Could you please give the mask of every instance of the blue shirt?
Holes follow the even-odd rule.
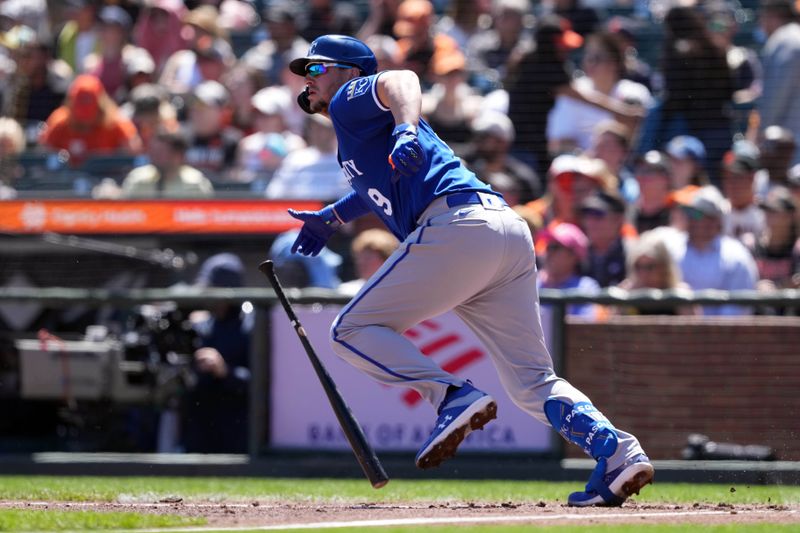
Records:
[[[381,73],[371,76],[356,78],[344,84],[333,97],[328,109],[338,139],[339,161],[351,186],[362,200],[401,241],[417,228],[417,219],[435,198],[456,192],[479,191],[492,193],[490,187],[479,180],[475,174],[465,168],[447,145],[441,140],[424,120],[419,120],[418,139],[427,156],[427,163],[416,176],[399,178],[396,182],[391,181],[393,172],[387,160],[396,142],[391,133],[395,126],[393,114],[379,99],[377,93],[377,80]]]
[[[713,289],[729,291],[734,290],[755,290],[758,279],[757,266],[749,250],[736,239],[724,235],[716,238],[703,250],[690,246],[686,237],[674,250],[675,258],[681,268],[684,281],[694,290]],[[752,314],[752,309],[743,306],[729,305],[703,306],[703,315],[733,315]]]

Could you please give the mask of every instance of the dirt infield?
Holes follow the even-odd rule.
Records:
[[[800,505],[753,505],[707,504],[679,505],[647,504],[630,501],[620,508],[601,508],[579,509],[552,502],[509,502],[498,504],[485,504],[468,502],[394,503],[346,503],[324,502],[320,503],[260,501],[256,500],[237,502],[185,502],[176,498],[175,501],[116,503],[84,502],[80,503],[0,501],[0,508],[109,511],[169,514],[207,518],[207,528],[232,529],[251,527],[269,529],[302,524],[311,527],[346,522],[350,525],[416,525],[450,523],[509,523],[539,525],[553,525],[574,523],[578,519],[583,523],[662,523],[679,524],[800,523]],[[191,528],[196,531],[204,528]]]

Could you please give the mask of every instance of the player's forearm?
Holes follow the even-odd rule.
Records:
[[[408,123],[417,126],[420,118],[422,97],[419,79],[415,73],[409,70],[387,71],[379,75],[377,91],[380,101],[391,110],[396,124]]]
[[[369,212],[369,208],[361,199],[355,191],[353,191],[333,204],[331,206],[338,221],[343,224],[351,221]]]

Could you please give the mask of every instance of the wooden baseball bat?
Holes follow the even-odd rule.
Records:
[[[368,442],[361,427],[339,392],[335,383],[318,357],[283,290],[275,273],[273,262],[268,260],[261,263],[258,268],[269,280],[290,321],[296,332],[326,394],[333,410],[348,441],[364,473],[374,488],[378,489],[387,484],[389,479],[374,450]]]

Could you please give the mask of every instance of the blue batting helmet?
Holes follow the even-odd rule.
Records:
[[[350,65],[360,69],[364,75],[370,75],[377,72],[377,61],[373,52],[365,43],[353,37],[341,35],[324,35],[316,39],[311,43],[307,56],[295,59],[290,64],[290,70],[297,75],[306,76],[306,65],[311,62],[335,62]]]

